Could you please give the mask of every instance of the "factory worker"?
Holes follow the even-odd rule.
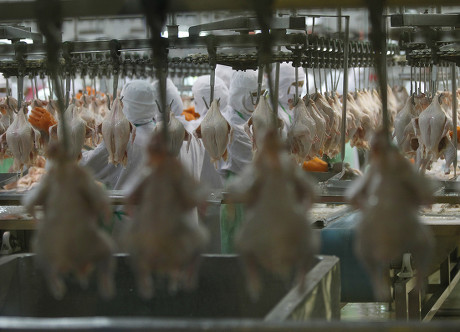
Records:
[[[305,79],[305,74],[303,68],[298,68],[298,81],[295,80],[295,67],[293,67],[291,63],[281,63],[280,66],[278,100],[278,115],[284,122],[283,134],[284,138],[287,134],[287,131],[293,123],[294,119],[293,109],[293,104],[295,96],[296,88],[295,86],[298,85],[298,93],[300,98]],[[272,71],[273,83],[274,85],[275,72],[276,68],[274,65]]]
[[[228,99],[228,105],[223,115],[233,128],[233,139],[228,146],[228,160],[219,164],[219,172],[224,179],[235,174],[239,174],[252,160],[252,143],[249,137],[244,131],[243,126],[249,119],[254,111],[255,107],[254,103],[257,97],[258,79],[258,71],[248,70],[246,71],[235,71],[232,76]],[[262,89],[266,89],[264,85]]]
[[[168,107],[171,103],[171,110],[177,119],[185,125],[187,121],[186,121],[184,116],[182,114],[184,107],[180,94],[177,88],[171,79],[167,77],[166,92],[166,98]],[[160,89],[158,80],[154,80],[152,84],[154,93],[155,93],[154,98],[154,104],[155,118],[158,122],[162,117],[160,111],[159,111],[157,103],[160,104]]]
[[[209,109],[206,105],[210,106],[210,93],[211,89],[210,84],[210,75],[204,75],[199,77],[194,83],[192,87],[192,92],[194,99],[195,113],[199,114],[199,117],[195,120],[190,121],[189,124],[193,130],[197,128],[203,119]],[[216,75],[215,79],[214,94],[214,99],[220,100],[219,104],[220,106],[221,112],[225,110],[228,104],[228,95],[229,91],[224,81]]]
[[[190,144],[189,150],[187,152],[187,142],[184,142],[180,151],[179,159],[187,171],[194,176],[197,181],[199,181],[204,151],[201,151],[199,144],[194,137]],[[167,77],[166,96],[166,104],[171,106],[171,110],[176,118],[181,122],[189,133],[191,132],[188,122],[182,114],[184,109],[182,99],[177,88],[171,79]],[[163,116],[158,108],[160,101],[160,89],[158,80],[154,80],[152,84],[154,95],[154,109],[155,119],[157,122],[161,120]]]
[[[153,88],[148,82],[140,80],[136,80],[126,83],[121,92],[123,107],[123,112],[126,117],[136,128],[136,136],[133,144],[128,144],[127,153],[128,155],[126,169],[121,165],[116,166],[108,163],[108,152],[104,142],[100,143],[94,150],[84,152],[80,164],[86,166],[92,170],[97,180],[102,182],[108,190],[121,190],[130,176],[135,173],[138,168],[144,165],[145,150],[155,125],[154,120],[155,115],[154,110],[155,100]]]
[[[192,87],[192,91],[194,98],[195,112],[200,115],[197,119],[189,122],[192,130],[197,128],[205,116],[208,111],[208,107],[206,105],[210,106],[210,93],[211,89],[210,84],[210,75],[199,76]],[[221,177],[210,160],[210,156],[204,149],[203,145],[199,145],[203,150],[203,161],[200,176],[200,183],[211,189],[222,189],[223,185],[223,182]],[[228,89],[223,80],[216,76],[215,78],[214,93],[214,99],[220,100],[219,104],[221,112],[227,108],[228,100]]]
[[[243,126],[251,116],[255,108],[253,101],[257,95],[258,81],[258,71],[247,70],[246,72],[241,71],[237,71],[233,73],[230,86],[227,109],[223,115],[233,128],[233,139],[228,146],[228,157],[227,161],[221,161],[219,165],[219,172],[224,178],[225,182],[230,181],[235,175],[240,173],[248,165],[252,162],[253,157],[251,140],[244,131]],[[222,204],[220,214],[221,238],[221,245],[222,253],[230,253],[234,252],[234,236],[244,217],[244,211],[241,204],[234,204],[232,205]]]
[[[233,72],[232,68],[228,66],[217,64],[216,67],[215,74],[216,72],[216,77],[218,77],[223,80],[228,89],[230,88],[230,84]]]

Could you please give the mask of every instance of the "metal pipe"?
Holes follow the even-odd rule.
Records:
[[[305,69],[306,75],[306,93],[308,97],[309,94],[309,83],[308,72],[308,68],[306,65]]]
[[[72,17],[81,17],[79,18],[102,16],[106,17],[120,15],[142,15],[145,13],[142,6],[139,1],[125,0],[97,0],[97,6],[94,5],[94,0],[68,0],[66,1],[61,1],[62,12],[63,18]],[[187,12],[233,10],[238,10],[240,11],[253,9],[252,1],[242,0],[235,0],[231,1],[223,0],[168,0],[168,6],[169,12]],[[19,2],[9,2],[5,3],[0,6],[0,20],[12,21],[13,20],[27,20],[36,19],[34,1],[23,1]],[[273,2],[272,9],[287,9],[328,8],[337,8],[337,0],[323,0],[319,3],[315,1],[295,0],[278,0]],[[417,7],[433,4],[433,0],[386,0],[386,6],[392,7],[404,5],[408,7]],[[339,5],[343,8],[358,8],[367,6],[368,2],[363,0],[342,0]],[[442,0],[442,4],[446,6],[451,5],[458,5],[458,0]]]
[[[452,91],[452,107],[453,129],[453,143],[455,148],[454,161],[454,177],[458,176],[457,175],[457,161],[458,163],[457,156],[457,121],[457,86],[456,81],[457,77],[456,72],[456,65],[455,63],[451,63],[451,69]]]
[[[34,100],[35,96],[35,92],[33,78],[32,76],[29,76],[31,87],[32,93],[32,97]]]
[[[346,108],[347,104],[348,84],[348,68],[349,34],[349,16],[345,16],[345,30],[344,53],[344,59],[343,66],[344,70],[343,87],[343,103],[342,116],[341,139],[341,154],[342,168],[345,157],[345,139],[346,125],[347,127],[346,120]]]
[[[117,94],[118,86],[119,75],[118,70],[114,70],[113,73],[113,101],[117,98]],[[163,104],[162,107],[164,106]],[[86,91],[86,88],[85,89]]]
[[[20,76],[17,76],[17,80],[18,104],[18,111],[20,110],[23,99],[23,82],[24,78],[22,75],[18,75]]]
[[[38,87],[37,80],[36,76],[33,76],[34,86],[36,99],[38,99]]]
[[[50,79],[50,77],[48,74],[47,78],[49,90],[49,94],[50,96],[49,98],[50,100],[54,98],[54,95]]]
[[[41,80],[43,92],[45,100],[47,99],[47,97],[45,91],[45,82],[43,77],[42,76]]]
[[[294,105],[296,105],[299,97],[298,96],[298,68],[296,65],[295,70],[295,90]]]
[[[10,96],[9,80],[8,77],[5,77],[6,85],[6,95],[9,96]]]
[[[66,80],[66,84],[65,103],[65,109],[66,111],[69,105],[70,95],[70,80],[71,82],[70,74],[67,74]]]
[[[278,106],[279,90],[279,86],[280,68],[280,64],[278,61],[275,66],[275,89],[274,99],[275,115],[275,120],[274,124],[276,125],[276,123],[278,116]]]
[[[215,66],[213,66],[211,70],[210,79],[210,104],[212,103],[214,99],[215,85]]]
[[[258,104],[260,100],[261,92],[262,88],[263,74],[263,65],[260,65],[258,68],[258,80],[257,97],[256,104]]]

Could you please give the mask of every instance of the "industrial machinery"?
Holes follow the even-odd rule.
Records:
[[[391,15],[384,11],[384,6],[401,5],[395,1],[343,1],[342,7],[363,7],[368,8],[371,26],[370,41],[350,39],[350,15],[308,14],[304,10],[313,7],[336,7],[334,0],[320,4],[301,1],[178,1],[100,1],[96,6],[88,1],[58,0],[0,3],[0,20],[4,22],[19,20],[36,20],[40,33],[32,32],[27,28],[10,24],[0,26],[1,37],[12,42],[0,45],[0,71],[6,79],[6,95],[11,96],[11,81],[17,84],[17,112],[25,105],[24,84],[31,81],[33,100],[45,99],[48,105],[55,99],[58,118],[62,118],[78,91],[76,81],[81,79],[83,99],[95,95],[112,110],[124,80],[157,78],[160,96],[156,103],[164,119],[162,135],[168,140],[170,132],[166,96],[166,78],[210,75],[209,106],[213,100],[217,65],[229,66],[235,71],[259,70],[257,102],[263,97],[261,89],[264,72],[268,83],[269,103],[277,118],[280,63],[288,62],[295,68],[296,81],[306,72],[307,106],[310,101],[309,92],[329,98],[331,110],[339,121],[333,131],[330,123],[324,127],[329,140],[333,134],[339,137],[334,156],[327,156],[323,145],[320,157],[331,162],[336,157],[335,169],[316,175],[316,196],[307,198],[335,213],[315,215],[318,205],[309,212],[314,234],[322,242],[320,251],[303,277],[295,282],[290,270],[288,286],[273,270],[260,275],[264,288],[259,299],[253,295],[254,276],[251,263],[260,267],[262,259],[239,264],[237,255],[220,255],[220,206],[245,202],[251,209],[252,201],[237,198],[225,188],[211,191],[207,197],[208,211],[200,216],[210,230],[211,246],[203,255],[197,278],[197,288],[189,292],[175,289],[162,274],[153,277],[157,290],[152,299],[140,299],[135,292],[137,272],[133,272],[127,254],[114,254],[117,295],[112,301],[98,298],[95,277],[86,286],[78,274],[64,277],[69,293],[62,299],[52,298],[45,286],[48,282],[32,264],[33,254],[13,254],[19,246],[28,247],[30,233],[20,232],[35,230],[46,217],[46,209],[31,217],[21,208],[32,185],[0,192],[0,229],[6,231],[1,248],[7,256],[0,259],[1,328],[21,330],[67,328],[82,330],[100,329],[153,330],[237,330],[246,329],[315,330],[370,329],[371,325],[358,326],[340,322],[340,302],[375,302],[377,298],[369,272],[359,260],[354,247],[362,214],[349,206],[351,196],[348,192],[356,182],[348,179],[359,177],[346,163],[346,145],[350,142],[368,151],[374,130],[383,133],[384,144],[390,144],[395,120],[406,100],[398,110],[389,110],[391,86],[410,82],[409,98],[417,94],[436,99],[440,80],[446,93],[451,93],[443,113],[452,123],[443,133],[455,152],[451,158],[453,178],[436,179],[430,200],[415,204],[445,204],[446,210],[460,201],[457,179],[457,86],[460,49],[458,43],[459,14],[406,14],[403,10]],[[383,273],[390,279],[385,300],[394,308],[396,321],[379,325],[382,330],[399,327],[456,329],[449,322],[433,323],[429,326],[406,324],[406,320],[431,320],[459,281],[458,235],[460,224],[454,211],[441,216],[423,209],[421,220],[429,227],[437,242],[423,287],[417,284],[416,254],[408,252],[386,264]],[[62,19],[69,17],[96,17],[144,14],[149,38],[82,41],[61,41]],[[191,26],[186,37],[181,37],[174,13],[213,10],[244,10],[242,16]],[[372,129],[365,133],[364,121],[355,117],[353,92],[372,90],[379,106]],[[106,197],[114,208],[132,203],[125,191],[113,190]],[[337,22],[337,33],[319,34],[315,22],[321,19]],[[68,149],[67,124],[62,120],[62,145]],[[294,10],[290,15],[274,17],[275,10],[280,8]],[[421,136],[418,117],[408,128]],[[445,153],[419,167],[424,171],[441,156],[449,158]],[[350,134],[350,123],[357,120],[356,134]],[[418,135],[417,147],[411,149],[414,156],[422,140]],[[43,98],[39,98],[39,85],[46,91]],[[354,88],[349,90],[351,73],[354,77]],[[31,45],[19,40],[25,38],[34,39]],[[20,175],[7,174],[8,182]],[[319,141],[318,135],[312,135],[313,145]],[[13,244],[10,232],[18,231]],[[10,108],[10,99],[6,98],[4,108]],[[399,42],[387,43],[388,35]],[[457,4],[445,0],[442,5]],[[372,119],[372,111],[363,114]],[[86,141],[84,149],[93,149]],[[296,97],[301,93],[295,84]],[[422,162],[417,154],[414,163]],[[167,38],[163,29],[167,21]],[[245,290],[246,277],[250,286]]]

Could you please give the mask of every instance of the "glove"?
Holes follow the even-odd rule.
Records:
[[[57,122],[51,113],[50,113],[44,108],[40,107],[36,107],[34,108],[33,108],[30,115],[29,116],[28,120],[31,125],[37,129],[41,131],[43,131],[47,133],[49,132],[49,128],[56,124],[57,124]]]
[[[328,170],[328,166],[327,162],[324,161],[316,157],[311,160],[303,162],[303,168],[305,171],[316,172],[327,172]]]
[[[457,126],[457,142],[460,142],[460,126]],[[449,133],[451,140],[453,137],[453,131],[450,130]]]
[[[200,114],[195,112],[195,108],[193,106],[184,110],[181,115],[182,115],[185,117],[186,121],[190,121],[198,119],[200,116]]]

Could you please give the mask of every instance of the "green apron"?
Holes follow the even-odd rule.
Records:
[[[234,244],[234,239],[235,235],[241,224],[244,218],[244,211],[243,204],[222,204],[220,210],[220,218],[221,240],[221,252],[224,254],[228,254],[235,253]],[[226,179],[225,184],[227,184],[229,180],[235,176],[235,173],[228,171]]]

